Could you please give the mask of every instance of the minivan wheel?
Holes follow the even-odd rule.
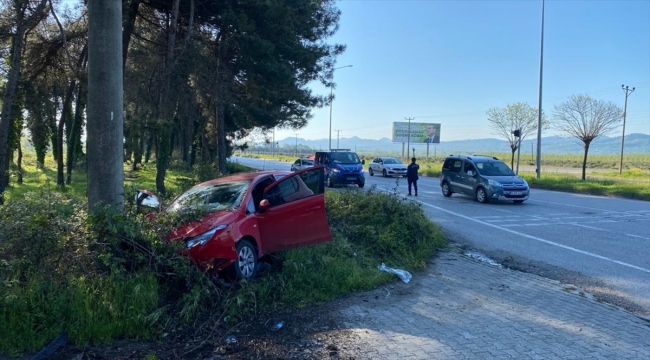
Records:
[[[358,183],[358,187],[361,188],[363,188],[365,184],[366,183]]]
[[[484,188],[480,187],[476,190],[476,200],[481,203],[488,203],[489,201],[489,199]]]
[[[442,192],[443,196],[448,197],[449,197],[452,195],[452,191],[450,189],[448,182],[444,181],[442,185]]]
[[[247,240],[240,240],[237,245],[237,258],[234,264],[235,275],[238,279],[249,280],[254,278],[258,269],[257,254],[255,247]]]

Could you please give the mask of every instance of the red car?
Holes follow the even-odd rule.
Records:
[[[228,269],[237,277],[243,279],[252,279],[257,271],[259,259],[269,254],[298,247],[330,241],[332,237],[326,216],[324,200],[324,166],[318,166],[297,172],[273,171],[242,173],[216,179],[196,185],[177,197],[163,212],[170,213],[198,210],[207,213],[198,221],[192,221],[181,226],[168,235],[168,239],[183,241],[185,245],[185,252],[202,270],[217,272]],[[136,205],[162,209],[159,198],[147,191],[141,190],[136,195]]]

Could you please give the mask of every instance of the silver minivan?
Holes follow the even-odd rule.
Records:
[[[495,157],[476,155],[469,156],[463,155],[451,155],[446,158],[443,164],[440,180],[443,196],[450,197],[454,192],[475,198],[477,202],[486,203],[492,200],[504,200],[522,203],[529,198],[529,187],[526,181],[518,176],[502,161]]]

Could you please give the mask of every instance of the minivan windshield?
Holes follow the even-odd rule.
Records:
[[[488,162],[477,162],[475,163],[480,173],[485,176],[515,176],[514,172],[503,162],[499,161],[490,161]]]
[[[331,154],[331,158],[333,163],[346,164],[358,164],[361,162],[357,154],[352,152],[332,152]]]

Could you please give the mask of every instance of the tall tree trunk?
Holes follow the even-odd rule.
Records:
[[[75,88],[76,88],[76,81],[74,78],[70,83],[66,92],[62,110],[57,130],[57,157],[56,155],[57,163],[57,186],[62,187],[65,185],[64,174],[63,144],[64,132],[64,128],[66,123],[70,124],[72,115],[72,100]],[[69,137],[68,139],[68,147],[73,146]]]
[[[219,103],[217,114],[218,112],[217,121],[217,160],[218,170],[220,175],[224,175],[227,173],[226,150],[227,152],[226,141],[225,116],[225,104],[222,102]]]
[[[586,168],[587,162],[588,152],[590,145],[591,140],[584,142],[584,154],[582,168],[582,180],[586,180]]]
[[[22,145],[20,141],[19,141],[17,150],[18,152],[17,163],[17,168],[18,172],[17,177],[17,181],[18,185],[23,183],[23,178],[22,159],[22,155],[23,157],[22,150]]]
[[[126,16],[124,17],[122,37],[122,65],[124,69],[128,55],[128,50],[130,42],[131,36],[134,30],[134,26],[138,11],[141,0],[131,0],[131,1],[126,12]]]
[[[88,182],[87,191],[89,211],[96,212],[98,205],[109,205],[122,212],[124,205],[123,136],[123,78],[122,55],[122,2],[111,0],[94,0],[88,2],[89,35],[88,40],[89,51],[88,56],[87,157],[87,172]]]
[[[27,29],[35,25],[43,15],[46,4],[48,0],[41,0],[33,12],[29,17],[25,18],[25,13],[26,9],[23,3],[19,2],[14,2],[15,19],[16,31],[12,40],[12,47],[10,55],[11,60],[10,67],[7,77],[0,116],[0,204],[4,204],[4,191],[9,182],[8,170],[9,162],[9,149],[8,140],[12,122],[11,111],[16,94],[24,45],[24,37]]]
[[[179,6],[180,0],[173,0],[171,17],[169,21],[165,62],[161,82],[161,89],[158,118],[160,131],[158,151],[156,161],[157,174],[156,175],[156,184],[157,192],[164,195],[166,191],[164,183],[166,172],[171,156],[171,139],[173,123],[170,108],[170,90],[172,67],[174,63],[174,54]]]
[[[68,148],[66,170],[67,171],[66,178],[66,184],[71,185],[71,178],[72,170],[76,161],[77,161],[82,153],[81,138],[81,132],[83,120],[82,114],[83,114],[85,106],[84,82],[80,82],[78,85],[78,89],[76,98],[75,111],[68,141]]]

